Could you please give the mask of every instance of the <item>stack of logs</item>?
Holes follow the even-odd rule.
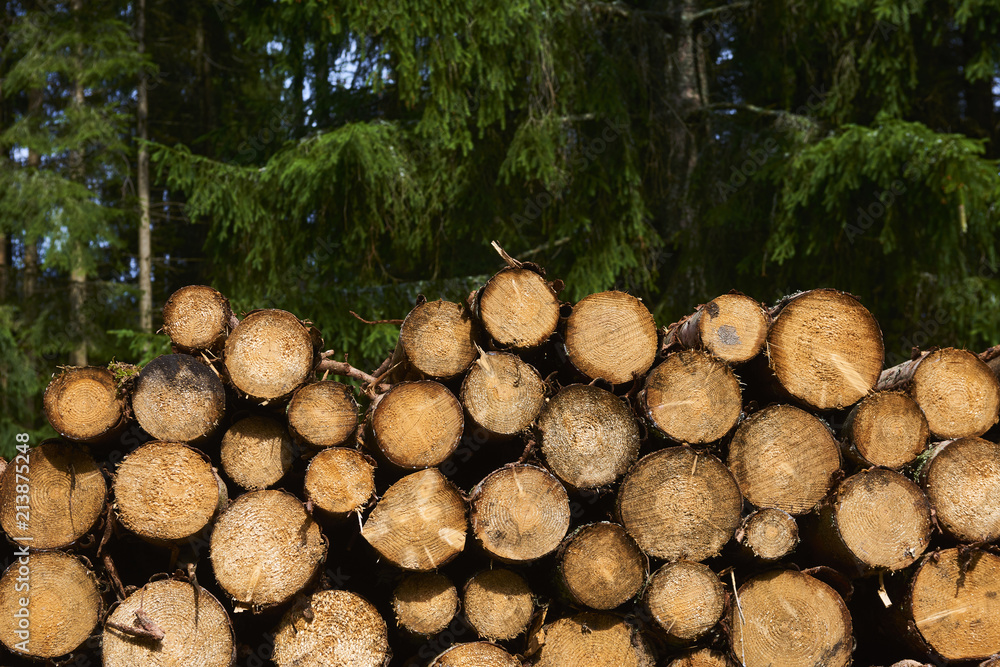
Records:
[[[331,666],[570,667],[1000,664],[1000,448],[989,435],[1000,410],[1000,350],[933,349],[883,371],[884,344],[878,323],[855,297],[829,288],[800,292],[769,308],[738,292],[722,295],[661,330],[640,299],[614,290],[564,304],[540,268],[500,253],[507,264],[464,303],[421,300],[402,322],[395,351],[370,375],[336,359],[310,324],[283,310],[257,310],[236,319],[224,297],[209,286],[184,287],[167,301],[162,316],[175,353],[135,366],[66,368],[53,378],[44,396],[45,414],[61,438],[32,446],[7,465],[0,486],[0,522],[13,551],[0,582],[0,663],[65,658],[71,665]]]

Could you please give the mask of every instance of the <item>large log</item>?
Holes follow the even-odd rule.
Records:
[[[856,405],[846,419],[842,433],[850,455],[867,465],[898,469],[911,463],[923,452],[930,434],[926,418],[914,399],[905,393],[897,391],[880,391],[871,394]]]
[[[677,645],[689,645],[707,634],[722,619],[726,604],[726,594],[725,589],[717,574],[704,564],[681,560],[665,564],[651,577],[644,594],[644,601],[653,621],[669,643]]]
[[[534,594],[525,579],[509,569],[497,568],[482,571],[473,576],[465,585],[463,595],[463,606],[465,615],[469,623],[481,638],[492,641],[513,639],[526,630],[534,612]]]
[[[227,298],[213,288],[201,285],[189,285],[179,289],[170,296],[163,307],[163,330],[170,338],[174,346],[180,351],[188,352],[200,350],[207,350],[220,347],[236,321]]]
[[[295,606],[284,615],[275,632],[272,658],[278,667],[384,667],[391,658],[386,623],[373,604],[356,593],[342,590],[328,590],[314,593],[305,605]]]
[[[226,401],[225,389],[221,380],[214,370],[194,357],[182,354],[160,356],[148,363],[138,375],[132,393],[132,410],[141,427],[154,439],[169,442],[197,442],[205,440],[215,433],[225,415]]]
[[[275,419],[261,415],[250,415],[233,423],[222,438],[220,454],[220,461],[225,474],[243,489],[260,490],[274,485],[291,470],[296,454],[294,444],[284,424]]]
[[[560,548],[558,569],[561,583],[572,600],[577,604],[599,610],[608,610],[619,606],[634,597],[645,583],[648,566],[647,560],[635,542],[622,526],[607,521],[583,526],[572,533]]]
[[[522,350],[538,347],[548,340],[558,326],[560,305],[555,291],[539,272],[525,267],[508,267],[495,274],[477,294],[475,304],[477,313],[486,331],[500,347]]]
[[[628,383],[645,374],[652,365],[657,349],[657,331],[652,315],[638,298],[622,292],[610,291],[589,295],[576,304],[566,322],[564,339],[568,358],[574,367],[590,379],[602,379],[614,385]]]
[[[699,306],[695,312],[670,326],[665,335],[664,346],[668,349],[678,346],[693,349],[703,349],[712,355],[726,362],[736,364],[748,361],[758,355],[764,347],[770,323],[770,316],[762,304],[745,295],[734,292],[717,297],[706,304]]]
[[[992,542],[1000,538],[1000,445],[975,437],[968,437],[936,444],[920,469],[919,478],[934,509],[938,525],[950,535],[963,542]]]
[[[394,590],[392,603],[398,626],[413,634],[428,636],[445,630],[458,612],[459,598],[457,589],[453,582],[444,575],[434,572],[419,572],[406,576]]]
[[[504,436],[513,435],[522,431],[532,424],[544,405],[546,386],[535,369],[516,355],[497,352],[483,352],[472,366],[462,384],[460,395],[461,401],[473,422],[492,433]]]
[[[461,439],[464,428],[464,417],[461,404],[448,388],[437,381],[400,382],[373,401],[369,411],[370,439],[371,447],[391,463],[405,469],[413,469],[439,465],[455,451]]]
[[[120,396],[114,376],[106,367],[73,367],[65,369],[48,384],[43,396],[43,408],[47,419],[55,431],[67,439],[79,442],[100,442],[119,432],[124,423],[124,402]]]
[[[291,434],[300,441],[313,447],[320,448],[347,445],[355,433],[358,423],[358,407],[351,389],[342,383],[331,381],[320,381],[304,385],[295,392],[289,403],[287,411],[288,426]]]
[[[477,356],[477,332],[470,313],[461,304],[439,300],[420,304],[407,315],[401,326],[399,338],[404,353],[410,367],[419,374],[431,379],[448,380],[457,377],[467,370]]]
[[[560,619],[543,627],[544,641],[540,648],[535,667],[577,667],[584,664],[590,667],[654,667],[655,657],[648,641],[634,628],[622,619],[608,613],[586,612],[571,617]]]
[[[498,646],[489,642],[472,642],[453,646],[438,656],[430,663],[429,667],[523,667],[521,662]]]
[[[224,361],[231,383],[241,392],[257,402],[266,403],[282,399],[290,395],[307,380],[315,365],[315,343],[312,333],[297,317],[283,310],[267,309],[250,312],[230,334],[226,341],[224,352]]]

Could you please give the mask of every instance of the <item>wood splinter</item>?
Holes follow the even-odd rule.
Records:
[[[136,618],[132,626],[117,623],[110,620],[106,621],[106,626],[114,629],[133,637],[149,639],[156,641],[163,641],[165,634],[163,630],[156,624],[141,607],[134,611]]]

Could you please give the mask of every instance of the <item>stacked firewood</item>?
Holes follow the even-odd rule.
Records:
[[[630,666],[1000,664],[1000,449],[991,433],[1000,411],[1000,350],[916,349],[911,361],[886,370],[880,325],[856,297],[829,288],[789,295],[771,308],[737,292],[719,296],[677,323],[659,329],[643,301],[617,290],[593,294],[572,305],[559,300],[562,283],[500,251],[506,265],[463,303],[421,300],[400,324],[397,346],[371,374],[338,360],[311,323],[276,308],[234,316],[225,297],[208,286],[185,286],[167,301],[162,316],[175,351],[143,366],[62,368],[44,393],[45,414],[61,438],[22,448],[0,477],[0,524],[11,547],[0,583],[0,664],[59,659],[73,665],[310,666]]]

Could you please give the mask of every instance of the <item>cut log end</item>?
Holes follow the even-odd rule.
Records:
[[[487,642],[470,642],[472,643],[458,644],[448,649],[437,657],[430,663],[429,667],[522,667],[522,663],[506,651],[494,644]]]
[[[233,316],[228,299],[219,292],[211,287],[199,285],[190,285],[181,288],[170,296],[163,307],[163,329],[177,348],[183,351],[207,350],[217,346],[224,340],[228,332]]]
[[[438,573],[416,573],[406,577],[394,590],[392,602],[398,625],[410,633],[421,635],[431,635],[445,630],[458,612],[459,598],[457,589],[450,579]]]
[[[132,409],[141,427],[154,439],[169,442],[197,442],[206,439],[215,432],[225,414],[226,398],[223,383],[212,369],[194,357],[182,354],[173,354],[158,357],[145,366],[138,376],[132,395]]]
[[[921,471],[921,479],[939,524],[948,533],[963,542],[990,542],[1000,539],[1000,445],[979,438],[971,437],[945,442],[936,446]]]
[[[487,332],[500,346],[523,350],[538,347],[546,341],[556,329],[559,319],[559,304],[557,296],[551,287],[539,273],[525,268],[507,268],[494,275],[487,283],[479,294],[478,304],[479,316]]]
[[[707,565],[688,561],[676,561],[664,565],[651,578],[645,593],[645,602],[658,629],[671,644],[688,645],[708,633],[721,619],[725,610],[726,596],[725,588],[717,575]]]
[[[1000,384],[988,365],[968,351],[948,348],[929,353],[916,367],[912,382],[912,395],[926,417],[931,434],[940,439],[971,437],[980,436],[996,423],[1000,406]]]
[[[559,570],[563,584],[572,599],[579,604],[598,610],[607,610],[615,608],[634,597],[645,582],[647,564],[644,556],[636,543],[620,525],[611,523],[596,523],[583,527],[569,537],[561,550]]]
[[[280,399],[289,395],[306,381],[313,369],[314,363],[313,339],[308,329],[292,314],[282,310],[271,309],[255,311],[247,315],[228,337],[225,347],[225,365],[233,385],[244,394],[257,401],[268,401]]]
[[[804,403],[821,410],[843,408],[854,404],[875,387],[882,369],[884,358],[884,343],[878,323],[868,310],[852,295],[830,289],[817,289],[792,297],[777,313],[767,339],[767,348],[771,366],[778,380],[788,393]]]
[[[484,571],[477,574],[468,581],[464,589],[463,602],[464,613],[469,622],[480,637],[489,640],[507,640],[515,638],[526,630],[531,619],[534,609],[533,594],[526,581],[519,575],[510,570],[498,568]]]
[[[642,400],[646,416],[658,430],[678,442],[697,444],[713,442],[722,438],[736,425],[742,410],[742,397],[738,379],[725,363],[700,350],[682,350],[668,355],[664,361],[651,371],[647,377]]]
[[[458,555],[465,547],[467,523],[465,502],[455,487],[434,467],[404,477],[391,486],[379,501],[365,523],[361,534],[381,556],[391,563],[405,570],[426,571],[436,569]]]
[[[123,401],[119,398],[114,376],[108,369],[100,367],[79,367],[65,369],[49,383],[44,393],[43,404],[46,417],[57,433],[70,440],[81,442],[97,442],[113,433],[123,418]]]
[[[290,432],[297,438],[312,447],[320,448],[341,446],[348,442],[355,433],[358,423],[358,407],[350,388],[341,383],[332,381],[319,381],[302,386],[294,394],[288,405],[287,416]]]
[[[220,458],[222,467],[226,474],[243,489],[260,490],[275,484],[290,470],[295,459],[295,449],[291,438],[284,426],[276,420],[258,415],[252,415],[236,422],[227,431],[222,440]]]
[[[471,523],[474,535],[492,557],[509,562],[522,562],[535,560],[554,551],[566,535],[571,517],[568,495],[560,482],[548,471],[529,465],[511,465],[490,473],[472,492]]]
[[[915,400],[905,393],[895,391],[875,392],[862,400],[849,415],[844,431],[845,437],[864,461],[871,465],[894,469],[898,469],[912,462],[924,451],[929,435],[927,420]]]
[[[68,554],[52,551],[17,557],[0,578],[0,642],[15,654],[38,659],[49,659],[72,652],[85,642],[101,618],[103,605],[95,574],[77,558]]]
[[[487,352],[480,355],[467,374],[461,389],[461,401],[474,422],[492,433],[503,435],[512,435],[522,431],[532,424],[544,405],[545,395],[545,385],[535,369],[515,355],[506,353]]]
[[[413,469],[439,465],[455,451],[461,439],[464,428],[464,415],[458,399],[443,385],[434,381],[420,381],[397,384],[374,403],[371,409],[370,423],[375,445],[388,461],[399,467]]]
[[[744,294],[723,294],[701,307],[685,328],[691,331],[677,331],[680,342],[688,347],[701,347],[719,359],[733,364],[745,362],[758,355],[764,347],[770,322],[769,314],[760,303]]]
[[[765,561],[776,561],[788,555],[799,545],[799,533],[796,519],[782,510],[774,508],[765,508],[756,511],[746,517],[737,533],[742,535],[740,542],[755,557]]]
[[[338,590],[327,590],[312,594],[307,608],[296,606],[286,613],[276,630],[272,658],[279,667],[384,667],[390,656],[386,623],[377,610],[368,600],[350,591]]]
[[[571,665],[586,665],[590,667],[653,667],[655,661],[648,643],[636,630],[621,618],[606,613],[587,612],[555,621],[544,628],[544,641],[539,652],[537,667],[559,667]]]
[[[682,654],[667,664],[667,667],[736,667],[736,663],[731,660],[727,654],[706,648],[702,649],[694,650]]]
[[[306,472],[304,484],[305,493],[315,506],[326,512],[342,518],[353,512],[358,512],[368,504],[376,492],[373,464],[362,454],[356,450],[338,447],[329,447],[313,457]]]
[[[477,355],[475,326],[467,310],[457,303],[439,300],[418,305],[407,316],[400,329],[400,341],[407,360],[412,369],[429,378],[445,380],[459,376],[471,365]]]
[[[697,452],[687,447],[671,447],[649,454],[638,462],[624,479],[618,494],[618,512],[624,526],[646,554],[663,559],[700,561],[716,555],[732,537],[740,521],[743,500],[736,482],[725,466],[714,456]]]
[[[613,384],[632,383],[634,376],[644,375],[653,363],[658,344],[656,327],[652,315],[640,300],[624,292],[609,291],[588,296],[576,304],[566,323],[565,344],[570,362],[584,375],[592,379],[601,378]]]

